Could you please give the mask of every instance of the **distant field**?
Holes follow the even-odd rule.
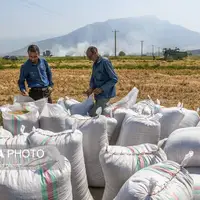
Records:
[[[133,87],[137,87],[140,91],[139,95],[139,99],[145,99],[149,94],[153,100],[160,99],[162,105],[169,106],[176,106],[179,101],[183,101],[184,105],[188,108],[195,109],[199,106],[200,98],[199,92],[200,84],[200,60],[196,59],[184,61],[177,61],[170,63],[158,61],[150,61],[152,60],[144,61],[143,60],[120,58],[122,59],[112,60],[119,78],[119,82],[117,85],[117,97],[112,101],[117,101],[128,93]],[[72,59],[60,59],[64,66],[64,63],[75,69],[61,69],[56,67],[59,59],[50,58],[49,62],[51,66],[55,66],[52,69],[55,86],[53,94],[53,99],[56,103],[59,97],[68,96],[82,101],[85,97],[81,93],[87,89],[90,75],[91,73],[91,63],[82,58]],[[17,85],[17,82],[19,74],[19,68],[15,69],[9,69],[10,63],[3,63],[7,69],[0,70],[0,105],[12,103],[13,96],[19,93]],[[78,69],[75,67],[81,65],[88,67],[85,69]],[[161,64],[157,67],[153,68],[147,67],[149,66],[157,64]],[[17,68],[23,62],[17,61]],[[128,64],[131,69],[125,69]],[[139,69],[138,65],[144,66]],[[177,66],[173,68],[168,66]]]
[[[200,57],[190,57],[184,60],[169,62],[157,60],[152,60],[152,57],[129,56],[126,57],[116,57],[118,58],[110,57],[110,58],[113,63],[114,67],[117,69],[170,69],[200,69]],[[91,62],[86,59],[88,58],[84,57],[54,57],[50,58],[47,58],[47,62],[48,61],[50,66],[54,69],[90,69],[91,67]],[[25,63],[26,58],[23,58],[17,61],[11,61],[0,59],[0,69],[12,69],[19,68],[24,61]]]

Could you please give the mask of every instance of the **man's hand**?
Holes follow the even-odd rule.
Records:
[[[100,88],[97,88],[93,91],[95,95],[97,95],[103,92],[104,91]]]
[[[25,96],[29,96],[28,92],[26,91],[21,91],[21,95]]]
[[[49,86],[48,89],[49,93],[51,94],[53,92],[53,88]]]
[[[94,90],[91,88],[88,89],[88,90],[83,93],[85,94],[89,97],[93,92]]]

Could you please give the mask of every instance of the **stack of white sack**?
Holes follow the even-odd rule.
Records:
[[[163,115],[162,116],[159,120],[159,121],[161,125],[160,136],[160,140],[167,138],[168,138],[171,133],[175,130],[180,128],[180,126],[185,126],[186,124],[190,124],[188,122],[188,117],[190,117],[192,117],[190,116],[195,114],[191,114],[191,112],[185,109],[184,110],[181,104],[181,106],[179,105],[176,107],[171,107],[167,108],[160,105],[160,101],[158,99],[156,103],[149,97],[149,100],[147,100],[141,101],[134,105],[132,109],[133,110],[139,114],[145,115],[152,116],[159,113]],[[192,121],[197,121],[196,116],[195,117],[193,115],[192,119]],[[195,122],[192,123],[195,124]],[[185,116],[186,113],[186,118]]]
[[[92,119],[92,117],[79,115],[78,114],[74,115],[70,115],[68,112],[68,110],[64,108],[61,104],[62,104],[61,100],[59,102],[61,103],[57,104],[48,104],[48,103],[45,105],[43,110],[40,116],[39,123],[40,121],[40,128],[44,130],[48,130],[54,132],[59,132],[64,131],[68,129],[71,129],[75,120],[79,121],[82,123],[81,124],[85,121]],[[107,134],[109,142],[110,142],[115,130],[117,126],[117,120],[111,117],[106,117],[107,125]],[[102,113],[102,111],[100,111],[99,115],[103,114]],[[102,110],[100,107],[99,110]]]
[[[183,109],[183,104],[179,103],[177,107],[177,108],[174,108],[174,114],[173,118],[177,120],[172,124],[173,128],[173,130],[171,126],[171,130],[165,135],[164,133],[161,138],[161,139],[167,141],[167,140],[169,136],[171,131],[174,130],[174,131],[178,129],[191,127],[195,127],[198,126],[199,120],[199,115],[197,111],[191,110],[184,108]],[[180,111],[176,111],[176,109],[177,109]],[[164,143],[163,147],[163,149],[165,145]],[[176,112],[176,117],[175,114],[175,110]],[[182,118],[182,115],[184,115],[183,118]],[[170,115],[168,118],[170,119]],[[180,120],[181,118],[183,119],[181,120]],[[179,112],[181,111],[182,113]],[[179,121],[179,125],[178,123]],[[170,124],[170,121],[169,122]],[[166,128],[167,130],[167,127]]]
[[[100,165],[99,158],[99,153],[103,145],[108,144],[108,136],[111,137],[117,123],[116,121],[111,118],[101,115],[102,110],[100,107],[97,111],[98,116],[94,117],[75,115],[68,115],[59,104],[47,104],[46,105],[40,117],[40,128],[44,130],[48,130],[54,132],[59,132],[71,129],[75,121],[77,121],[77,127],[83,134],[83,147],[84,155],[89,186],[98,187],[104,187],[105,183],[102,170]],[[57,113],[60,111],[61,114]]]
[[[117,141],[121,128],[122,123],[127,113],[134,114],[134,113],[130,108],[136,103],[137,99],[137,98],[139,91],[135,86],[126,96],[119,101],[113,104],[112,104],[105,108],[103,113],[105,116],[109,116],[115,118],[117,121],[117,126],[111,139],[110,145],[111,144],[115,145]]]
[[[187,162],[186,168],[189,172],[194,181],[194,186],[193,190],[194,200],[199,200],[200,198],[200,187],[199,189],[200,181],[200,153],[199,149],[200,139],[200,127],[188,127],[190,128],[185,128],[179,129],[173,132],[168,139],[165,146],[164,151],[165,151],[167,155],[169,160],[172,160],[178,163],[180,163],[184,155],[187,151],[192,150],[194,153],[194,155],[188,163]]]
[[[71,167],[69,161],[65,157],[60,155],[58,150],[52,146],[50,147],[42,147],[30,149],[26,149],[22,151],[17,151],[13,154],[11,154],[12,150],[10,149],[1,149],[2,155],[4,155],[0,157],[0,162],[2,167],[1,172],[0,183],[0,187],[1,199],[10,199],[14,200],[21,199],[31,200],[36,199],[46,199],[69,200],[73,200],[72,196],[71,175]]]
[[[43,98],[35,101],[35,100],[28,96],[16,95],[18,96],[14,96],[14,104],[18,103],[22,105],[29,106],[34,106],[38,108],[39,113],[41,113],[46,103],[48,103],[48,98]]]
[[[106,183],[103,198],[102,200],[112,200],[118,193],[120,189],[127,180],[134,174],[141,169],[160,162],[168,160],[167,159],[166,155],[162,149],[156,145],[150,144],[141,144],[143,145],[133,146],[124,147],[118,146],[107,146],[102,149],[100,153],[100,161],[103,171]]]
[[[94,104],[93,99],[92,95],[91,97],[90,95],[87,99],[82,102],[80,102],[76,100],[72,99],[68,97],[65,97],[65,100],[64,98],[60,98],[57,103],[61,105],[64,109],[69,111],[71,115],[77,114],[85,116],[89,114],[88,113]]]
[[[3,106],[0,108],[2,113],[3,123],[3,128],[7,130],[13,134],[13,135],[17,135],[21,133],[20,131],[21,127],[21,126],[25,126],[25,131],[27,132],[31,132],[32,128],[35,127],[39,128],[39,113],[38,108],[32,105],[27,106],[18,104],[14,104],[12,105],[7,105]]]
[[[83,151],[83,136],[81,132],[82,131],[76,130],[76,124],[74,124],[74,126],[72,130],[68,130],[61,132],[56,132],[56,133],[49,131],[40,129],[36,129],[32,131],[28,137],[28,140],[30,147],[35,147],[45,145],[51,145],[56,146],[60,153],[68,159],[71,165],[71,180],[72,186],[73,200],[91,200],[93,199],[88,188],[88,184],[85,165]]]
[[[157,144],[159,143],[160,137],[161,126],[159,121],[162,116],[161,114],[157,114],[151,117],[151,116],[140,115],[136,113],[134,114],[136,115],[130,114],[126,114],[126,115],[123,121],[119,137],[118,138],[117,145],[121,146],[138,145],[146,143]]]
[[[67,97],[64,98],[60,98],[57,103],[62,106],[65,111],[69,113],[72,117],[72,118],[83,119],[88,119],[87,116],[89,117],[89,111],[92,107],[94,104],[92,96],[90,96],[90,97],[81,103],[78,101],[74,99]],[[117,125],[117,121],[112,115],[112,111],[111,111],[110,115],[107,116],[108,130],[108,139],[110,144],[111,142],[111,141],[113,134],[115,131]],[[68,127],[69,123],[65,126]]]
[[[177,162],[169,161],[164,161],[148,167],[142,169],[129,178],[126,182],[122,187],[117,195],[113,200],[148,200],[152,199],[167,200],[175,199],[188,200],[193,200],[193,180],[188,171],[184,168],[187,163],[193,154],[193,152],[188,153],[181,164],[180,166]]]
[[[102,115],[100,115],[100,110],[102,109],[98,109],[99,113],[96,117],[77,116],[73,117],[67,119],[70,121],[75,119],[77,123],[77,129],[79,129],[83,134],[83,149],[87,174],[89,186],[94,187],[103,187],[105,186],[105,182],[102,170],[99,159],[99,154],[101,149],[106,145],[108,145],[108,118]]]
[[[84,120],[92,119],[87,114],[92,106],[93,104],[92,96],[91,95],[88,99],[81,103],[73,99],[67,98],[69,97],[61,98],[59,99],[57,103],[63,107],[64,111],[68,112],[70,116],[71,117],[67,117],[66,124],[66,128],[71,128],[71,120],[75,121],[74,120],[74,119],[83,121]],[[111,116],[107,116],[107,129],[108,139],[110,143],[113,134],[116,128],[117,124],[117,120],[112,116],[112,111],[110,115]]]
[[[176,130],[181,128],[196,127],[200,121],[200,117],[199,116],[198,111],[187,109],[182,106],[184,105],[180,103],[176,106],[178,107],[167,108],[161,107],[160,108],[159,112],[163,114],[163,119],[161,119],[161,124],[163,124],[163,127],[161,131],[161,139],[168,138],[171,133]],[[171,123],[171,127],[167,125]],[[167,131],[167,127],[169,127],[168,129]]]

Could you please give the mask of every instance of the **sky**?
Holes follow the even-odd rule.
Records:
[[[91,23],[105,21],[110,19],[141,16],[148,15],[155,15],[160,19],[167,20],[171,23],[181,25],[191,30],[200,32],[200,14],[199,10],[200,6],[200,0],[148,0],[101,0],[99,1],[91,0],[19,0],[0,0],[0,25],[1,29],[0,36],[0,45],[2,45],[9,40],[15,41],[11,45],[16,43],[16,45],[22,41],[32,41],[49,38],[51,37],[64,35],[76,29]]]

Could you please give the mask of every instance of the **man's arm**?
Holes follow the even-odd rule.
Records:
[[[46,71],[49,82],[49,86],[52,87],[54,86],[54,84],[52,80],[52,73],[47,61],[45,60],[44,60],[46,67]]]
[[[104,69],[108,75],[110,79],[110,80],[105,83],[105,84],[100,87],[103,91],[104,91],[108,90],[112,87],[118,82],[118,78],[117,75],[114,70],[112,64],[108,59],[107,61],[106,61],[103,63]]]
[[[25,92],[26,91],[25,82],[26,77],[25,74],[24,69],[24,65],[22,65],[20,69],[20,74],[18,82],[18,86],[21,92]]]

